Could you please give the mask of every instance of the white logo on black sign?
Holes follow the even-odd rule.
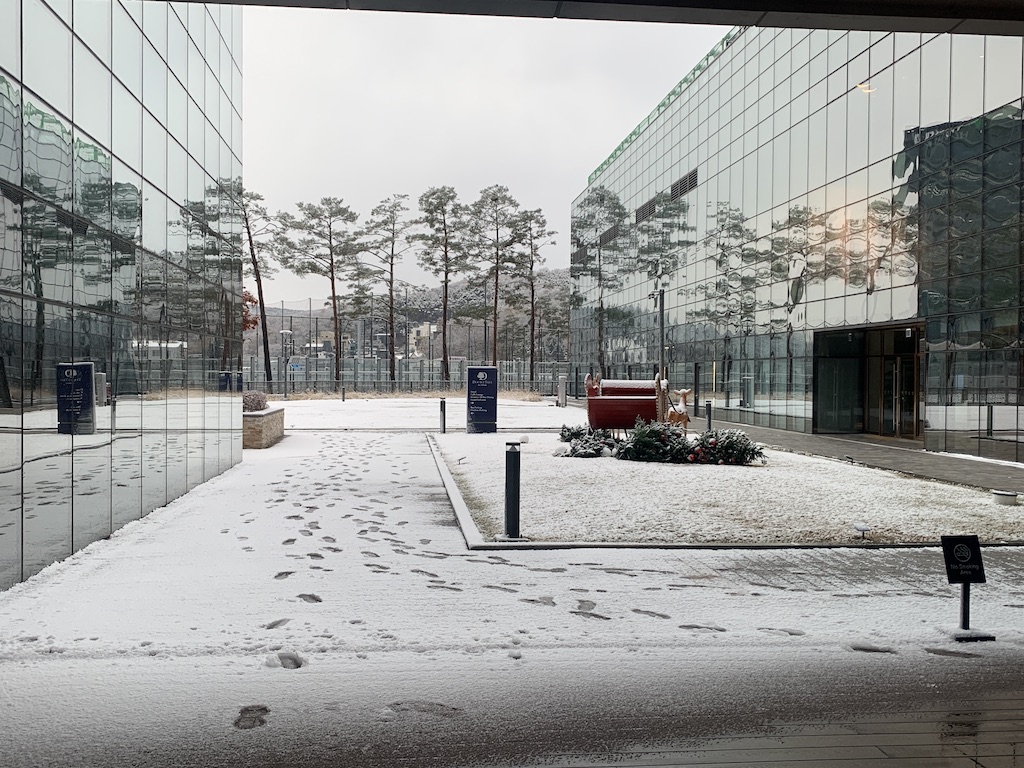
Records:
[[[956,559],[962,563],[968,562],[971,558],[971,550],[966,544],[957,544],[953,550],[953,554]]]

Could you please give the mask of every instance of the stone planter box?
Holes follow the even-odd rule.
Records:
[[[284,407],[273,407],[261,411],[243,412],[243,448],[255,448],[259,449],[271,447],[284,436]]]

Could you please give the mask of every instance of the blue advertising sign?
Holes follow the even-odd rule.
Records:
[[[93,434],[96,430],[94,380],[94,363],[90,362],[56,364],[56,388],[58,425],[57,432],[63,434]]]
[[[467,433],[492,433],[497,431],[497,410],[498,368],[490,366],[470,366],[467,373],[468,382],[467,389]]]

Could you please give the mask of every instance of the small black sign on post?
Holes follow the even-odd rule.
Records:
[[[986,583],[979,540],[975,534],[971,536],[942,536],[941,540],[948,581],[951,585],[958,583],[962,585],[960,619],[960,632],[953,635],[957,642],[985,641],[995,640],[995,636],[970,629],[970,584],[975,583]]]

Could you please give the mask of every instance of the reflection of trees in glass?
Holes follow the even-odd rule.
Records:
[[[605,345],[606,318],[605,293],[620,287],[622,280],[621,265],[628,237],[620,237],[620,231],[628,227],[627,212],[618,195],[603,186],[599,186],[590,190],[574,211],[571,221],[571,237],[574,249],[574,256],[570,267],[572,279],[577,286],[587,278],[596,290],[596,304],[594,310],[597,334],[597,361],[601,377],[605,378],[607,374],[607,361]],[[581,305],[581,298],[574,294],[574,305]]]
[[[9,79],[0,74],[0,179],[17,182],[21,175],[21,145],[20,138],[22,117],[21,112],[21,98],[20,89]]]
[[[63,208],[70,208],[71,197],[72,133],[70,126],[57,116],[44,111],[29,102],[25,104],[23,138],[24,164],[23,185],[26,190]]]
[[[635,270],[658,282],[658,288],[664,279],[673,274],[682,266],[685,249],[695,243],[690,237],[696,228],[688,223],[689,202],[682,196],[673,201],[669,190],[658,194],[648,205],[651,214],[643,218],[635,225],[633,236],[636,253],[634,265]]]
[[[714,276],[709,280],[692,288],[698,299],[703,299],[703,306],[692,313],[695,319],[703,319],[715,324],[721,337],[737,333],[741,328],[749,333],[755,321],[757,279],[755,269],[762,254],[758,253],[754,230],[747,227],[741,209],[719,202],[713,215],[714,224],[704,241],[706,257],[714,266]]]

